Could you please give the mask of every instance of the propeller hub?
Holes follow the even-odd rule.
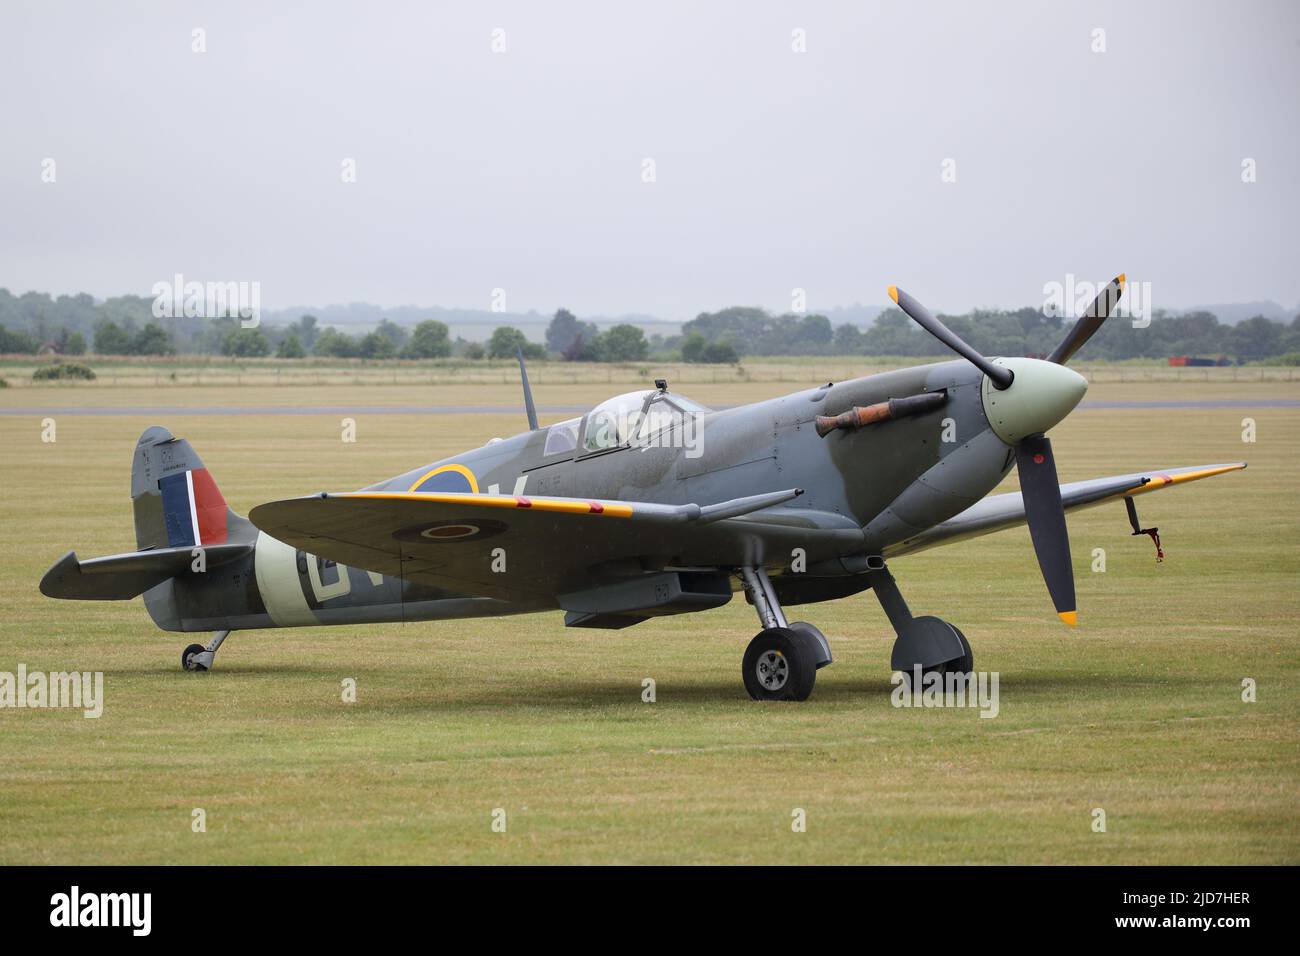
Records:
[[[1008,445],[1016,445],[1029,435],[1046,432],[1066,417],[1080,402],[1088,388],[1086,379],[1066,366],[1047,361],[1027,358],[998,358],[992,362],[1015,373],[1011,385],[1001,389],[987,376],[982,380],[981,392],[985,414],[993,431]]]

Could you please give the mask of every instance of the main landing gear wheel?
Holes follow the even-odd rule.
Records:
[[[806,700],[812,692],[817,671],[815,650],[810,636],[786,627],[776,627],[763,630],[750,642],[743,659],[742,676],[747,691],[754,700]]]
[[[931,673],[936,673],[941,677],[949,673],[973,673],[973,651],[969,642],[962,631],[953,625],[948,624],[959,640],[964,652],[962,656],[934,666],[923,668],[922,677]],[[904,671],[904,678],[910,688],[912,683],[913,673]]]
[[[832,662],[829,643],[817,628],[804,622],[788,623],[767,573],[762,567],[746,567],[740,569],[746,592],[754,606],[763,629],[750,643],[742,660],[742,678],[747,691],[754,700],[806,700],[812,692],[817,669]]]
[[[209,668],[199,661],[199,655],[203,654],[206,650],[204,646],[199,644],[191,644],[184,649],[181,656],[181,661],[183,669],[190,672],[205,671]]]

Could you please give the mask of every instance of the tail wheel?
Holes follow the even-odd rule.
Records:
[[[791,629],[778,627],[761,631],[750,643],[743,658],[742,675],[746,691],[754,700],[806,700],[812,692],[817,671],[815,650],[808,635]]]
[[[204,646],[199,644],[191,644],[184,649],[181,656],[181,661],[183,669],[187,671],[206,671],[207,667],[198,661],[198,655],[202,653],[206,650]]]

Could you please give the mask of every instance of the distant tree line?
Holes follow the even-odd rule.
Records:
[[[243,328],[238,318],[154,318],[149,297],[120,296],[97,303],[90,295],[58,296],[29,292],[17,297],[0,287],[0,353],[80,355],[90,352],[106,355],[220,354],[238,357],[303,358],[309,356],[372,359],[508,359],[521,350],[527,358],[551,357],[576,362],[638,362],[652,358],[669,361],[735,363],[747,356],[942,356],[945,350],[897,309],[883,311],[870,326],[832,323],[825,315],[773,314],[755,307],[735,307],[701,314],[684,324],[680,335],[648,337],[636,324],[618,324],[603,330],[561,307],[546,328],[545,345],[531,343],[517,327],[498,326],[484,343],[452,338],[447,324],[429,318],[409,327],[384,318],[372,331],[353,334],[320,325],[313,315],[303,315],[294,323]],[[1156,311],[1146,327],[1136,328],[1128,317],[1113,317],[1088,344],[1085,358],[1120,360],[1188,355],[1300,364],[1300,315],[1287,324],[1260,315],[1229,326],[1205,310],[1177,315]],[[1046,355],[1061,340],[1073,319],[1045,315],[1039,308],[1008,311],[979,310],[940,318],[977,349],[987,355]]]
[[[737,307],[700,315],[684,324],[680,341],[664,343],[677,346],[686,360],[711,348],[728,347],[738,355],[932,356],[944,354],[944,349],[897,308],[886,310],[867,328],[846,324],[833,327],[825,315],[774,315],[757,308]],[[1233,325],[1222,324],[1213,313],[1201,311],[1175,315],[1157,309],[1145,327],[1134,327],[1132,318],[1113,316],[1088,343],[1085,358],[1111,360],[1187,355],[1208,357],[1227,356],[1243,362],[1287,358],[1290,364],[1300,364],[1300,314],[1287,324],[1259,315]],[[1076,319],[1043,315],[1042,310],[1026,308],[1013,311],[978,310],[962,315],[940,315],[946,325],[985,355],[1046,356],[1064,336]],[[708,361],[726,361],[720,358],[704,358]]]

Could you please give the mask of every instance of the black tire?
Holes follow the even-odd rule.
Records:
[[[959,640],[964,652],[962,656],[934,666],[923,668],[922,677],[931,673],[938,673],[941,677],[949,673],[971,673],[973,669],[973,651],[969,642],[962,631],[953,625],[948,624]],[[913,673],[909,671],[903,671],[904,678],[909,688],[912,686]]]
[[[183,669],[190,672],[206,671],[207,667],[197,662],[196,657],[207,649],[203,645],[197,644],[191,644],[184,649],[181,656],[181,661]]]
[[[969,673],[974,670],[973,661],[973,651],[969,642],[962,631],[953,625],[949,625],[957,635],[964,650],[964,656],[949,662],[945,666],[945,672],[950,671],[954,672]]]
[[[816,655],[808,635],[786,628],[771,628],[761,632],[753,638],[747,648],[742,661],[742,677],[747,691],[754,700],[806,700],[812,692],[816,675]]]

